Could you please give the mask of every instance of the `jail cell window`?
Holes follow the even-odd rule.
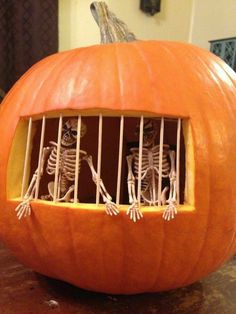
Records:
[[[54,202],[83,203],[97,204],[102,203],[110,204],[109,210],[114,214],[118,214],[120,205],[135,206],[159,206],[168,205],[172,200],[176,205],[184,203],[185,177],[185,146],[181,118],[147,117],[109,117],[100,115],[98,116],[80,116],[52,118],[44,118],[37,120],[30,120],[22,122],[28,125],[25,137],[25,153],[21,172],[23,178],[20,190],[21,198],[40,199]]]

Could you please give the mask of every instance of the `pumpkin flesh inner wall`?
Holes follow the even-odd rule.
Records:
[[[23,170],[28,128],[28,121],[25,119],[21,119],[15,133],[8,163],[7,180],[7,198],[19,202],[20,200],[22,178],[23,176]],[[185,170],[185,178],[184,205],[178,205],[178,210],[183,211],[194,211],[194,161],[192,137],[190,124],[188,119],[182,119],[182,126],[183,134],[185,145],[185,161],[186,165]],[[66,203],[66,207],[70,207],[74,208],[75,206],[79,207],[95,209],[99,210],[105,206],[96,206],[92,201],[92,204],[84,203],[83,201],[76,204],[70,203]],[[162,211],[164,207],[152,206],[142,206],[142,211]],[[32,176],[32,168],[30,172],[30,160],[27,166],[27,181],[29,182]],[[35,200],[32,202],[39,202],[46,205],[50,203],[50,206],[56,205],[49,201]],[[31,156],[32,148],[32,139],[30,144],[30,159],[36,160],[37,156]],[[34,122],[32,125],[32,138],[36,132],[36,127]],[[126,211],[129,205],[121,205],[120,207],[121,211]],[[71,112],[62,113],[64,117],[71,116]],[[73,111],[73,116],[81,114],[82,113]],[[65,206],[65,203],[56,203],[60,206]],[[34,121],[38,120],[38,116],[33,118]],[[49,143],[44,143],[44,146],[48,146]],[[114,117],[113,113],[109,116]],[[16,162],[15,156],[18,157]],[[33,171],[37,168],[34,166]],[[34,163],[37,164],[37,159]],[[138,117],[140,119],[140,112]],[[113,179],[116,181],[117,177]],[[124,118],[127,118],[126,114]],[[152,118],[156,118],[153,115]]]

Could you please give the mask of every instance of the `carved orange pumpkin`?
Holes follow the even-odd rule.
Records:
[[[31,68],[14,86],[4,101],[0,118],[2,128],[0,146],[0,235],[22,263],[45,275],[64,280],[83,288],[96,291],[127,294],[171,289],[189,284],[205,276],[216,269],[235,252],[236,242],[236,205],[234,177],[236,173],[236,75],[223,61],[206,51],[188,44],[170,42],[139,41],[130,43],[118,43],[79,49],[55,54],[43,60]],[[56,204],[43,201],[32,201],[33,215],[18,222],[14,209],[20,201],[12,197],[19,194],[19,182],[23,170],[19,168],[24,156],[26,127],[17,128],[20,121],[27,117],[39,118],[44,114],[51,116],[71,114],[79,114],[84,113],[94,115],[101,113],[109,116],[124,115],[181,116],[184,120],[184,133],[186,149],[186,180],[185,205],[179,205],[177,218],[169,222],[163,221],[161,208],[144,207],[145,217],[138,223],[134,224],[126,217],[125,210],[126,206],[121,207],[119,216],[114,219],[106,215],[101,204],[98,209],[94,204],[77,206],[60,203]]]

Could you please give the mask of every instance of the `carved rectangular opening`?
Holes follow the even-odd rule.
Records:
[[[28,132],[25,136],[25,149],[24,166],[22,171],[21,198],[27,193],[32,193],[32,199],[43,199],[54,202],[93,203],[104,203],[106,198],[111,197],[117,205],[130,203],[131,199],[135,198],[140,205],[157,206],[164,205],[170,197],[174,197],[177,204],[184,204],[186,191],[186,151],[182,125],[188,120],[183,121],[179,118],[151,117],[114,117],[98,115],[100,116],[80,116],[52,118],[47,117],[37,120],[28,119]],[[19,192],[13,197],[19,197]],[[76,135],[82,133],[82,137]]]

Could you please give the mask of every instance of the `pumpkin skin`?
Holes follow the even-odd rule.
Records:
[[[236,173],[236,75],[223,61],[206,51],[188,44],[174,42],[138,41],[130,43],[116,43],[73,50],[52,55],[33,66],[15,85],[5,99],[1,112],[0,120],[2,127],[0,146],[0,202],[1,206],[0,219],[0,235],[20,261],[38,272],[48,276],[64,280],[85,289],[103,292],[128,294],[166,290],[191,284],[215,270],[236,251],[236,190],[233,177]],[[7,199],[7,172],[11,147],[20,118],[54,113],[58,114],[69,110],[77,112],[103,113],[108,115],[145,113],[157,116],[170,116],[188,118],[192,133],[194,168],[194,202],[193,210],[185,210],[183,205],[179,207],[177,217],[173,221],[167,222],[162,219],[162,211],[156,208],[144,207],[144,218],[137,223],[131,222],[125,214],[125,207],[121,207],[119,216],[114,218],[105,215],[104,205],[70,206],[39,201],[32,202],[33,214],[19,222],[14,210],[19,202]]]

